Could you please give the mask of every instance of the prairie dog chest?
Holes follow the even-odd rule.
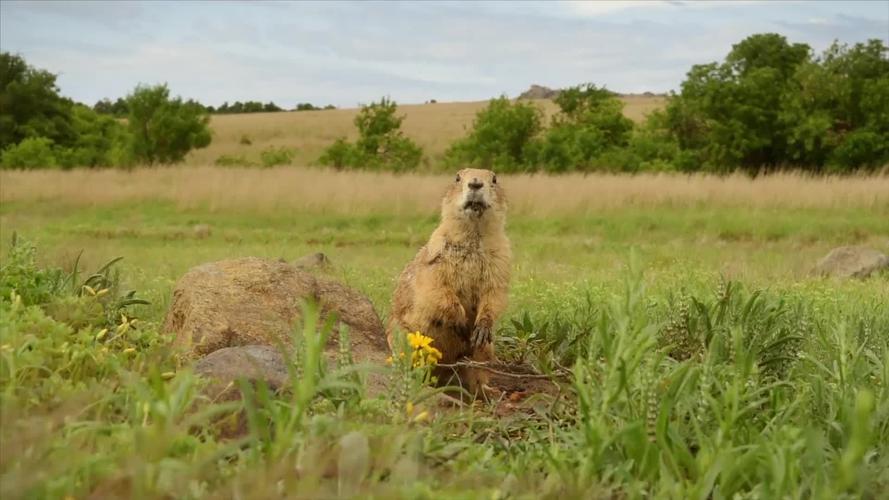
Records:
[[[443,254],[444,271],[447,275],[447,279],[453,286],[464,307],[471,308],[477,302],[483,285],[491,281],[494,257],[492,249],[485,248],[484,242],[458,243],[447,242]]]

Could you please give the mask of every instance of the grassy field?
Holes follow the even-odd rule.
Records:
[[[359,109],[340,109],[337,110],[244,114],[240,115],[214,115],[210,123],[214,133],[213,141],[208,148],[193,151],[185,161],[190,165],[210,165],[221,155],[243,155],[254,161],[258,160],[260,151],[268,147],[286,147],[295,151],[294,164],[301,165],[313,164],[327,147],[339,137],[358,138],[353,121]],[[436,160],[453,141],[463,136],[471,126],[476,113],[487,105],[487,101],[405,105],[399,106],[399,115],[405,116],[402,128],[406,136],[416,141],[423,149],[427,157]],[[632,120],[641,121],[647,113],[662,106],[665,98],[656,96],[628,96],[622,98],[625,104],[624,112]],[[547,99],[535,101],[548,117],[557,110],[555,103]],[[247,145],[240,142],[243,137],[250,138],[251,144]]]
[[[495,417],[484,405],[466,411],[440,411],[421,401],[425,390],[412,379],[398,379],[406,388],[375,398],[337,399],[318,389],[248,405],[256,416],[248,436],[232,442],[215,436],[212,413],[239,409],[197,403],[197,382],[159,330],[175,280],[196,263],[247,255],[292,259],[320,250],[334,262],[331,274],[368,295],[385,321],[395,277],[436,225],[438,199],[451,177],[338,172],[299,168],[259,170],[198,167],[132,171],[0,172],[0,255],[9,281],[9,262],[16,262],[20,289],[40,288],[33,266],[7,246],[14,232],[37,245],[36,267],[68,268],[83,249],[82,269],[95,269],[118,255],[122,282],[152,304],[130,308],[139,319],[139,329],[110,341],[99,335],[101,323],[72,327],[58,314],[60,304],[81,308],[92,299],[56,292],[39,307],[13,297],[0,297],[0,390],[3,416],[0,496],[4,498],[101,498],[110,496],[200,498],[334,497],[477,498],[880,498],[889,488],[889,283],[886,274],[866,281],[841,281],[810,276],[813,263],[835,246],[861,243],[889,253],[889,177],[813,178],[789,174],[761,178],[689,176],[504,176],[501,182],[511,200],[508,229],[515,255],[509,310],[498,326],[498,349],[505,359],[527,358],[540,371],[568,369],[561,398],[528,399],[520,411]],[[281,113],[289,134],[270,118],[250,114],[229,128],[217,117],[219,143],[191,157],[193,163],[226,152],[243,130],[252,129],[257,143],[279,141],[311,151],[333,138],[290,126],[312,113]],[[407,133],[434,138],[437,122],[455,136],[477,107],[439,104],[405,108]],[[350,111],[319,111],[349,127]],[[193,230],[201,223],[212,229],[205,239]],[[245,122],[263,119],[262,133]]]

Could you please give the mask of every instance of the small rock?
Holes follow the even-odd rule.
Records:
[[[220,349],[199,360],[195,365],[194,371],[208,382],[201,392],[214,404],[238,400],[243,397],[239,380],[243,379],[257,390],[261,380],[271,392],[276,393],[287,389],[291,383],[284,357],[278,349],[269,346],[257,345],[249,345]],[[248,431],[248,421],[244,410],[219,416],[214,421],[214,429],[218,438],[233,438],[245,435]]]
[[[834,249],[818,262],[812,272],[817,275],[844,278],[866,278],[880,271],[889,269],[889,256],[871,248],[860,246],[842,246]]]
[[[214,402],[238,400],[241,396],[237,381],[242,378],[254,384],[261,380],[265,382],[270,391],[277,392],[288,386],[290,379],[283,355],[277,348],[261,345],[248,345],[220,349],[200,359],[195,365],[195,373],[210,381],[204,392]]]

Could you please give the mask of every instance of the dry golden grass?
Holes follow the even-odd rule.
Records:
[[[192,165],[211,165],[220,155],[244,155],[256,161],[260,151],[269,146],[281,146],[296,149],[295,164],[307,165],[314,163],[326,147],[339,137],[357,138],[353,122],[358,109],[340,110],[242,114],[236,115],[216,115],[212,117],[211,126],[214,133],[213,141],[208,148],[197,150],[190,154],[185,163]],[[427,157],[434,160],[439,157],[453,141],[463,136],[471,125],[476,113],[486,105],[487,101],[474,102],[403,105],[399,106],[399,114],[406,116],[402,126],[406,135],[414,140],[423,148]],[[631,119],[641,121],[647,113],[662,106],[665,98],[656,96],[627,96],[622,98],[625,104],[624,113]],[[555,112],[556,106],[551,100],[533,101],[540,106],[547,117]],[[244,135],[251,139],[252,145],[239,144]]]
[[[169,201],[182,208],[241,209],[268,211],[316,211],[346,213],[405,213],[434,211],[446,186],[452,179],[450,175],[396,175],[387,173],[343,172],[315,168],[291,167],[260,170],[205,167],[181,167],[136,170],[14,171],[0,172],[0,203],[51,201],[55,204],[74,206],[107,205],[140,201]],[[517,175],[501,176],[510,200],[512,213],[528,215],[581,214],[599,210],[633,207],[682,206],[696,205],[762,208],[811,208],[856,207],[889,211],[889,177],[816,177],[787,173],[751,179],[745,176],[671,175],[648,174],[632,176],[602,174],[551,176]]]

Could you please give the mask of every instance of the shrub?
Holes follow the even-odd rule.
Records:
[[[127,99],[130,110],[129,119],[129,128],[133,135],[133,151],[136,158],[150,165],[156,163],[170,164],[182,161],[187,153],[192,149],[206,147],[211,142],[211,134],[208,126],[209,117],[201,105],[192,101],[183,102],[181,98],[170,98],[167,85],[147,86],[139,85]]]
[[[386,97],[377,102],[364,106],[356,117],[354,123],[359,132],[359,138],[353,145],[343,138],[337,139],[323,154],[319,159],[319,163],[340,168],[363,168],[377,170],[381,169],[397,171],[405,171],[414,169],[419,165],[422,158],[422,149],[402,134],[400,127],[405,117],[396,115],[398,105]]]
[[[269,147],[261,152],[260,156],[262,165],[267,168],[270,167],[282,165],[290,165],[295,154],[293,150],[283,147]]]
[[[512,102],[505,95],[490,101],[486,107],[477,113],[471,130],[466,137],[455,142],[445,153],[446,160],[451,164],[468,163],[475,164],[505,172],[519,171],[529,169],[536,155],[534,142],[541,130],[542,111],[531,102]]]
[[[53,148],[53,141],[45,137],[31,137],[23,140],[19,143],[8,147],[2,152],[2,157],[0,157],[0,164],[5,169],[27,169],[48,168],[57,167],[57,162]]]
[[[129,166],[133,163],[132,148],[132,137],[126,128],[113,117],[101,115],[84,105],[75,105],[73,109],[73,124],[77,135],[75,141],[68,147],[58,151],[57,156],[61,165],[65,167],[74,167],[81,166],[94,167]]]
[[[340,169],[360,164],[360,160],[357,158],[358,154],[357,149],[344,138],[338,138],[332,145],[328,147],[319,159],[319,163]]]
[[[628,145],[633,128],[633,122],[625,117],[622,112],[623,104],[612,92],[591,84],[587,84],[562,90],[555,100],[560,109],[560,113],[553,117],[552,125],[545,135],[538,152],[537,163],[548,171],[559,172],[578,168],[583,169],[596,168],[602,164],[595,160],[607,152],[613,155],[628,156],[627,152],[617,153],[611,152],[615,148],[624,148]],[[626,163],[626,159],[619,162]]]
[[[243,155],[221,155],[216,159],[214,163],[216,166],[229,167],[234,167],[243,166],[247,167],[252,166],[256,166],[256,163],[249,160]]]

